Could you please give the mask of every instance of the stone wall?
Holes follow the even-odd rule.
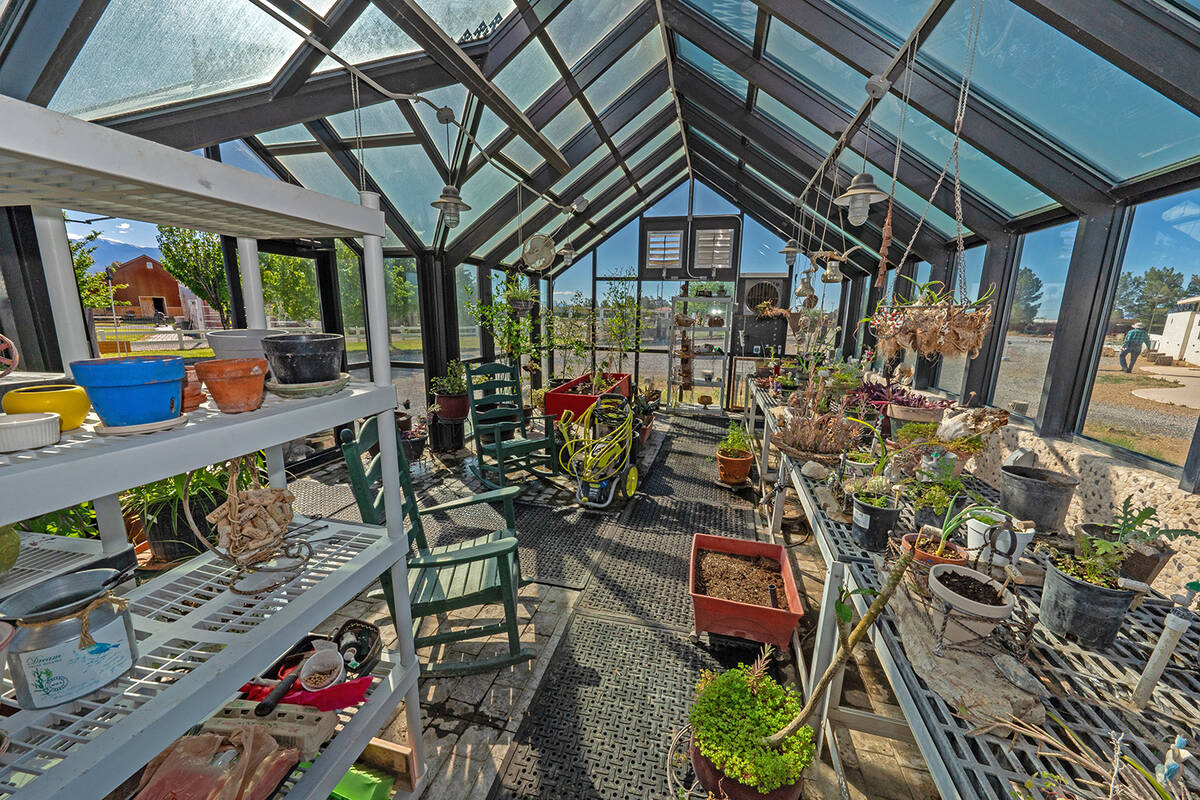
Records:
[[[1038,437],[1030,428],[1011,424],[990,436],[985,452],[974,459],[973,471],[995,487],[1000,485],[1000,465],[1013,450],[1022,447],[1032,450],[1038,457],[1038,466],[1078,477],[1080,482],[1071,504],[1067,522],[1071,524],[1087,521],[1106,521],[1127,496],[1132,495],[1136,507],[1151,505],[1157,508],[1160,522],[1164,527],[1183,528],[1200,531],[1200,496],[1178,489],[1178,479],[1135,466],[1076,442]],[[1200,577],[1200,538],[1178,539],[1174,546],[1177,552],[1153,584],[1156,589],[1168,595],[1178,591],[1182,584]]]

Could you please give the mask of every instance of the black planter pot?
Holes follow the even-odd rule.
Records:
[[[1039,613],[1041,624],[1058,635],[1075,638],[1081,645],[1090,649],[1101,650],[1112,647],[1135,595],[1133,591],[1100,587],[1077,579],[1066,574],[1052,564],[1046,573]]]
[[[339,378],[344,346],[344,336],[337,334],[315,333],[311,334],[277,334],[265,337],[262,341],[263,349],[275,378],[280,384],[303,384],[330,381]]]
[[[165,511],[157,515],[151,525],[142,520],[145,538],[154,559],[163,562],[172,562],[197,556],[207,551],[206,546],[195,535],[188,524],[180,505],[175,512]],[[193,498],[191,502],[192,516],[200,530],[208,536],[211,528],[205,517],[218,506],[218,502]]]
[[[1044,469],[1031,467],[1003,466],[1001,470],[1001,507],[1017,519],[1034,521],[1038,533],[1048,534],[1064,530],[1066,517],[1074,491],[1079,482],[1078,478]]]
[[[918,533],[923,525],[930,525],[940,529],[945,520],[946,512],[938,513],[933,508],[926,506],[919,509],[914,509],[913,514],[914,527]],[[957,514],[971,504],[970,498],[960,498],[953,503],[952,517]]]
[[[512,422],[520,422],[522,411],[515,411],[510,415],[489,420],[489,424]],[[479,437],[480,443],[485,446],[493,444],[495,440],[495,434],[481,433]],[[501,432],[500,437],[501,441],[507,441],[513,439],[516,435],[516,431],[512,429]]]
[[[890,534],[897,529],[900,511],[899,507],[882,508],[865,503],[853,496],[852,535],[856,543],[864,549],[873,552],[882,552],[886,547]]]
[[[418,436],[405,436],[400,438],[400,443],[407,461],[411,463],[419,460],[425,451],[428,439],[428,435],[422,435]]]

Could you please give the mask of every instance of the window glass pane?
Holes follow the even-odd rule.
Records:
[[[342,315],[348,362],[352,365],[365,364],[368,360],[360,261],[359,256],[340,238],[336,243],[336,255],[338,274],[339,301]]]
[[[895,201],[909,210],[915,220],[925,213],[926,222],[945,237],[953,236],[955,231],[955,220],[901,183],[897,182],[895,189]],[[838,162],[853,174],[864,170],[863,156],[847,148],[839,156]],[[876,184],[886,193],[891,185],[890,173],[879,168],[870,162],[866,162],[865,171],[872,176]],[[838,192],[844,191],[847,186],[841,185]],[[964,232],[970,232],[965,227]]]
[[[566,190],[572,186],[606,156],[610,154],[609,148],[599,145],[590,155],[574,167],[565,175],[553,184],[552,191],[560,193]],[[568,197],[563,200],[574,200]]]
[[[604,220],[607,216],[626,205],[627,201],[632,197],[635,191],[633,187],[629,187],[592,216],[592,220],[600,221]]]
[[[1006,0],[985,0],[977,55],[974,62],[972,90],[992,99],[1120,181],[1196,156],[1200,119],[1107,61]],[[937,62],[957,78],[963,62],[964,42],[972,12],[972,2],[957,0],[923,46],[919,57]]]
[[[367,136],[409,132],[411,128],[395,102],[391,100],[362,108],[360,114],[362,134]],[[355,135],[354,111],[347,111],[328,117],[327,120],[340,137],[352,140]]]
[[[656,27],[588,86],[584,89],[584,93],[596,113],[600,114],[620,95],[629,89],[644,75],[665,58],[661,31]]]
[[[766,92],[760,90],[757,94],[755,105],[758,110],[796,136],[819,151],[827,152],[831,149],[835,140],[806,119],[797,114],[777,99]]]
[[[651,184],[665,171],[670,168],[678,168],[684,157],[684,150],[681,146],[677,151],[654,168],[638,181],[639,185],[644,189]]]
[[[186,3],[172,3],[166,8],[157,0],[114,0],[109,3],[50,102],[50,109],[91,119],[265,83],[275,75],[302,40],[268,14],[251,5],[220,0],[196,0]]]
[[[937,387],[955,397],[960,396],[967,360],[965,356],[950,358],[943,358],[940,366]],[[980,294],[980,285],[986,248],[985,246],[977,246],[964,250],[967,297],[977,299]],[[957,281],[954,286],[957,292]]]
[[[478,218],[506,193],[516,185],[513,180],[491,164],[485,162],[481,168],[463,184],[461,191],[463,200],[470,206],[472,218]]]
[[[639,225],[635,222],[625,226],[610,237],[597,248],[597,276],[610,277],[619,277],[635,270],[639,255]]]
[[[725,29],[739,37],[748,44],[753,43],[757,17],[757,5],[750,0],[687,0],[689,4],[697,8],[720,23]]]
[[[414,105],[418,116],[433,142],[446,160],[450,160],[460,130],[455,125],[444,125],[436,121],[436,109],[425,103],[419,102]],[[423,93],[439,107],[447,106],[455,111],[456,120],[463,123],[468,91],[460,84],[454,84]]]
[[[470,314],[467,301],[479,299],[478,280],[478,268],[473,265],[463,264],[456,267],[455,274],[458,304],[458,321],[460,358],[464,360],[481,355],[479,327]]]
[[[385,287],[387,298],[390,350],[391,360],[398,361],[423,362],[421,343],[420,318],[417,289],[416,259],[406,258],[384,258]]]
[[[714,80],[739,97],[743,97],[747,94],[748,84],[745,78],[732,70],[719,60],[682,36],[676,35],[675,40],[677,53],[679,57]]]
[[[686,180],[684,183],[674,189],[644,213],[648,216],[685,216],[688,212],[689,184]]]
[[[566,108],[561,111],[542,129],[542,133],[554,144],[560,147],[568,141],[589,122],[587,115],[578,101],[572,101]]]
[[[307,188],[327,194],[349,202],[358,203],[359,199],[357,188],[326,153],[306,153],[287,156],[278,156],[277,160]]]
[[[591,203],[596,200],[596,198],[612,186],[620,179],[624,178],[624,172],[619,168],[614,168],[592,187],[582,195]],[[594,213],[592,217],[594,220]]]
[[[225,142],[219,145],[222,162],[252,172],[274,179],[279,178],[241,139]]]
[[[642,161],[668,142],[681,136],[681,130],[677,120],[666,126],[663,130],[625,160],[632,170],[637,167]]]
[[[506,145],[501,151],[515,162],[527,173],[531,173],[541,166],[545,159],[521,138],[516,137]]]
[[[1200,189],[1141,204],[1135,210],[1118,284],[1082,430],[1084,435],[1180,466],[1184,463],[1197,421],[1195,391],[1197,370],[1193,367],[1159,365],[1149,362],[1148,350],[1191,364],[1200,364],[1200,196]],[[1125,357],[1131,373],[1121,371],[1120,357],[1128,331],[1135,322],[1144,324],[1151,343],[1141,348],[1135,361],[1132,350]]]
[[[438,217],[438,211],[430,205],[440,192],[443,179],[430,162],[423,149],[418,145],[376,148],[368,156],[368,169],[403,217],[425,244],[431,244]],[[464,223],[469,224],[473,211],[464,212]]]
[[[786,273],[788,269],[783,256],[778,252],[785,244],[784,240],[747,215],[743,219],[741,250],[741,264],[740,269],[742,273]]]
[[[407,411],[414,416],[424,414],[427,409],[425,371],[423,367],[397,367],[393,366],[391,372],[392,382],[396,389],[398,398],[403,404],[406,400],[409,404]],[[424,458],[428,458],[429,451],[427,450]]]
[[[592,294],[592,271],[593,259],[589,256],[577,260],[554,280],[553,304],[554,322],[554,368],[552,378],[575,378],[590,370],[592,333],[591,316]]]
[[[694,181],[693,202],[692,215],[705,215],[728,214],[735,215],[739,213],[738,209],[701,181]]]
[[[512,60],[503,67],[493,80],[497,87],[507,95],[517,107],[523,110],[527,108],[550,87],[561,80],[561,76],[540,42],[536,38],[529,41]]]
[[[856,111],[866,99],[866,77],[838,59],[832,54],[784,23],[776,22],[769,27],[765,51],[768,58],[798,78],[819,90],[847,110]]]
[[[475,255],[481,258],[485,257],[506,239],[519,233],[526,237],[531,233],[528,221],[547,205],[546,201],[540,198],[532,202],[526,192],[523,196],[523,202],[527,204],[523,207],[523,211],[504,226],[483,245],[475,250]],[[556,217],[555,226],[562,217]],[[459,228],[460,236],[465,229]],[[453,239],[452,244],[457,240]]]
[[[572,0],[547,26],[547,31],[566,64],[573,68],[596,44],[638,5],[637,0],[606,0],[600,3],[593,0]]]
[[[736,163],[738,159],[736,156],[722,145],[713,140],[709,137],[694,128],[688,128],[688,136],[701,141],[710,147],[713,148]]]
[[[259,133],[256,138],[265,145],[271,145],[287,143],[314,142],[314,138],[303,124],[297,124]]]
[[[842,5],[868,20],[879,31],[888,33],[897,42],[903,42],[920,21],[929,5],[924,0],[832,0],[837,4]]]
[[[992,404],[1029,417],[1036,417],[1040,404],[1041,394],[1063,290],[1078,223],[1073,222],[1028,234],[1023,237],[1021,261],[1018,269],[1001,363]]]
[[[670,93],[665,93],[640,112],[636,116],[617,131],[612,137],[614,142],[620,147],[626,139],[635,133],[651,119],[669,106],[674,105]]]
[[[316,330],[320,330],[320,315],[316,279],[315,264],[312,259],[292,257],[260,252],[259,259],[268,328],[280,325]]]
[[[480,145],[485,147],[491,144],[499,134],[508,129],[507,125],[489,109],[485,107],[481,117],[478,129],[474,137]]]

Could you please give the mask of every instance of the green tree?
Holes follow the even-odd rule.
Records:
[[[216,235],[192,230],[158,225],[157,239],[164,268],[182,284],[188,288],[218,313],[222,327],[228,327],[230,316],[229,297],[219,239]]]
[[[1165,320],[1166,313],[1185,295],[1182,272],[1169,267],[1151,267],[1141,276],[1143,280],[1142,289],[1134,306],[1132,315],[1146,324],[1148,330],[1153,330]]]
[[[365,327],[360,261],[358,254],[341,239],[336,239],[336,259],[338,270],[338,284],[343,322],[345,329]]]
[[[633,280],[609,280],[606,285],[599,318],[603,343],[617,352],[616,371],[622,372],[626,354],[640,352],[642,331],[645,326],[645,319],[637,298],[637,283]],[[637,274],[630,270],[623,277],[632,278]]]
[[[83,238],[76,240],[70,240],[69,244],[77,286],[83,307],[91,309],[110,309],[113,304],[113,290],[126,288],[127,284],[110,285],[105,271],[91,273],[95,263],[93,254],[98,247],[92,243],[100,236],[100,231],[92,230]],[[128,303],[118,303],[118,305],[128,305]]]
[[[1041,304],[1043,292],[1043,282],[1029,267],[1021,267],[1018,272],[1009,321],[1009,330],[1021,330],[1030,324],[1036,316]]]
[[[1185,289],[1185,296],[1190,297],[1200,295],[1200,274],[1196,274],[1192,274],[1188,283]]]
[[[314,264],[310,259],[259,252],[259,257],[265,306],[269,315],[274,319],[298,322],[307,322],[319,318],[319,303]]]
[[[1135,314],[1139,299],[1144,289],[1144,279],[1140,276],[1123,272],[1120,276],[1118,283],[1112,316],[1116,319],[1121,319]]]

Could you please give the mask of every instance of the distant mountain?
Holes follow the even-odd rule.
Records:
[[[96,248],[93,254],[95,265],[92,271],[97,272],[106,268],[114,262],[123,263],[141,255],[147,255],[161,262],[162,255],[159,249],[155,247],[140,247],[128,243],[116,241],[105,237],[101,237],[94,241]]]

